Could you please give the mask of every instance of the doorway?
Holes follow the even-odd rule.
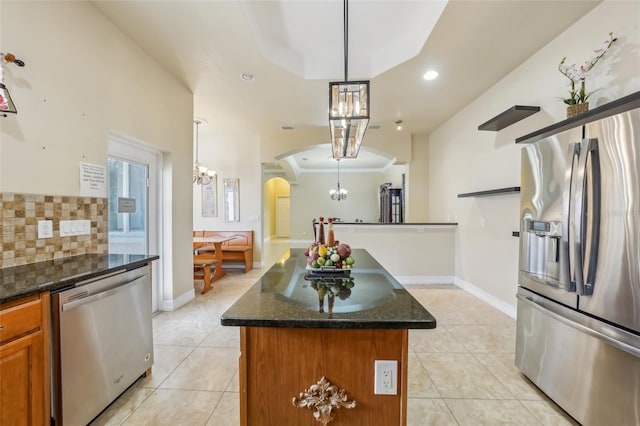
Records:
[[[263,186],[263,236],[265,241],[274,238],[278,238],[282,239],[290,237],[290,185],[288,181],[280,177],[271,177],[266,179]]]
[[[149,247],[148,228],[148,183],[149,168],[148,164],[144,164],[109,156],[108,161],[109,190],[108,205],[109,212],[108,217],[109,253],[147,254]]]
[[[278,195],[276,198],[276,238],[290,238],[290,197]]]
[[[108,159],[108,225],[109,253],[142,254],[161,254],[161,216],[160,195],[162,181],[160,173],[161,167],[161,153],[138,142],[133,141],[121,136],[110,135]],[[161,266],[162,255],[160,261],[152,262],[152,309],[155,313],[158,309],[158,302],[162,286]]]

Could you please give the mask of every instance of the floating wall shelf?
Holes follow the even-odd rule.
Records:
[[[531,143],[575,127],[581,126],[590,122],[605,118],[617,114],[628,111],[632,109],[640,107],[640,91],[639,91],[603,105],[584,113],[568,119],[559,122],[539,130],[516,139],[516,143]]]
[[[493,131],[498,131],[535,113],[540,111],[540,106],[529,106],[515,105],[507,110],[484,123],[478,126],[478,130]]]
[[[482,191],[474,192],[458,194],[457,196],[458,198],[475,197],[490,196],[507,194],[516,193],[520,193],[520,187],[508,187],[506,188],[497,189]]]

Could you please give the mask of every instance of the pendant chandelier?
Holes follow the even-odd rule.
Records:
[[[196,126],[196,130],[195,132],[196,136],[195,140],[196,152],[196,158],[193,169],[193,183],[200,185],[208,185],[216,175],[215,171],[211,170],[204,166],[200,163],[198,158],[199,150],[199,125],[207,122],[200,119],[195,119],[194,122]]]
[[[333,200],[341,201],[342,200],[346,200],[348,192],[348,191],[340,186],[340,168],[339,166],[340,162],[340,158],[336,159],[338,166],[338,180],[336,189],[331,189],[329,192],[330,198]]]
[[[11,53],[3,54],[5,53],[0,53],[0,116],[7,117],[7,113],[17,114],[17,110],[7,88],[4,83],[4,67],[5,63],[14,63],[18,66],[22,67],[25,65],[24,62],[18,59]]]
[[[329,122],[333,157],[337,159],[342,158],[356,158],[369,122],[370,101],[369,96],[369,81],[348,81],[348,0],[344,0],[343,6],[344,24],[344,82],[329,82]]]

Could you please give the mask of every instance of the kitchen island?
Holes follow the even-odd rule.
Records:
[[[222,316],[221,325],[241,327],[241,352],[239,368],[241,425],[318,425],[322,423],[334,425],[406,425],[408,350],[408,329],[435,329],[436,319],[410,294],[364,249],[352,250],[356,263],[349,275],[309,274],[303,249],[291,249],[287,259],[277,263]],[[378,366],[380,379],[377,385],[374,375],[376,361],[392,361]]]

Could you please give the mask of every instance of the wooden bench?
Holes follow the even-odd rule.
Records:
[[[202,294],[204,294],[212,288],[213,277],[211,273],[211,269],[212,265],[215,269],[216,260],[205,256],[198,255],[194,255],[193,258],[194,276],[194,280],[198,280],[200,279],[204,281],[204,284]]]
[[[205,231],[194,231],[192,235],[196,236],[209,237],[213,236],[227,238],[231,239],[222,243],[222,252],[223,266],[226,267],[240,266],[246,273],[253,268],[253,231]],[[215,251],[214,247],[205,243],[194,243],[194,250],[198,249],[198,255],[211,259],[215,259]]]

